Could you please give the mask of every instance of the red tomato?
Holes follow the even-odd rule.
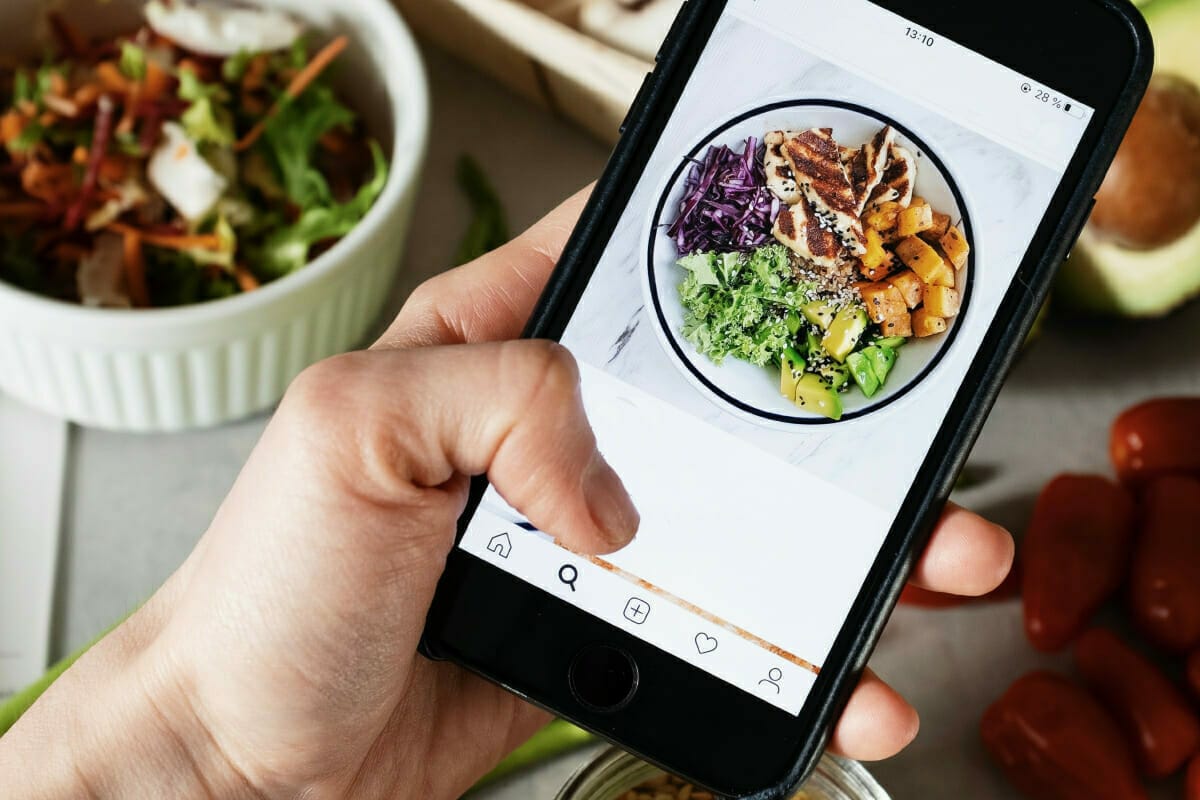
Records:
[[[1024,613],[1026,633],[1033,646],[1042,651],[1055,651],[1064,647],[1085,628],[1097,609],[1121,586],[1127,571],[1135,526],[1135,503],[1129,491],[1105,478],[1096,476],[1063,475],[1050,482],[1039,497],[1022,546]]]
[[[1117,418],[1113,426],[1110,443],[1111,458],[1122,481],[1138,482],[1169,473],[1187,472],[1200,475],[1200,398],[1165,398],[1150,401],[1130,409]]]
[[[1074,654],[1077,669],[1085,684],[1100,698],[1126,734],[1142,774],[1157,778],[1173,774],[1200,750],[1200,720],[1192,710],[1188,699],[1156,666],[1128,646],[1109,630],[1093,629],[1082,636],[1075,645]]]
[[[1187,664],[1187,679],[1191,689],[1196,698],[1200,698],[1200,650],[1196,650],[1189,658]]]
[[[1200,481],[1190,477],[1168,476],[1151,480],[1142,491],[1143,516],[1141,537],[1135,549],[1130,588],[1130,601],[1135,622],[1151,641],[1171,651],[1187,652],[1200,647]]]
[[[1139,782],[1133,758],[1116,724],[1087,692],[1063,676],[1047,672],[1034,672],[1017,680],[1002,697],[986,711],[981,724],[981,733],[985,747],[1015,787],[1032,800],[1145,800],[1147,796]]]
[[[1200,756],[1192,760],[1188,768],[1186,775],[1185,794],[1184,793],[1185,800],[1200,800]]]

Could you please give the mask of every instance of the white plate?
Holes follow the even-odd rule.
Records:
[[[928,200],[936,210],[947,213],[973,243],[971,224],[960,193],[939,158],[914,134],[897,121],[862,107],[832,100],[792,100],[756,107],[725,123],[682,156],[658,195],[659,200],[651,213],[646,234],[649,245],[643,257],[644,292],[661,342],[672,360],[702,393],[729,411],[765,424],[786,426],[830,424],[835,421],[803,412],[780,394],[778,372],[732,358],[717,366],[682,336],[684,309],[677,292],[686,272],[677,266],[678,252],[666,229],[676,216],[692,164],[712,146],[723,144],[740,153],[748,136],[760,140],[768,131],[832,127],[835,137],[843,146],[860,146],[888,123],[898,130],[897,142],[912,151],[918,160],[916,194]],[[885,387],[873,398],[868,399],[855,387],[842,396],[845,412],[842,421],[856,419],[890,404],[930,374],[953,342],[959,321],[968,311],[974,275],[974,258],[959,275],[959,285],[963,292],[963,308],[959,318],[951,321],[947,333],[927,339],[912,340],[903,348]]]

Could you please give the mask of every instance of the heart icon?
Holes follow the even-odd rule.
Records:
[[[698,652],[702,655],[714,652],[718,647],[718,640],[704,633],[700,633],[695,637],[695,642]]]

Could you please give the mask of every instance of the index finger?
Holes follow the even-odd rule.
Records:
[[[470,263],[433,278],[417,289],[388,329],[375,345],[373,349],[402,349],[424,346],[501,341],[519,338],[592,191],[589,185],[563,203],[539,222],[506,245]]]

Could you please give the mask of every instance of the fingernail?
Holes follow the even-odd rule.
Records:
[[[619,477],[607,462],[597,452],[585,473],[583,487],[586,501],[593,520],[605,535],[614,550],[628,545],[636,535],[640,522],[640,515]]]

